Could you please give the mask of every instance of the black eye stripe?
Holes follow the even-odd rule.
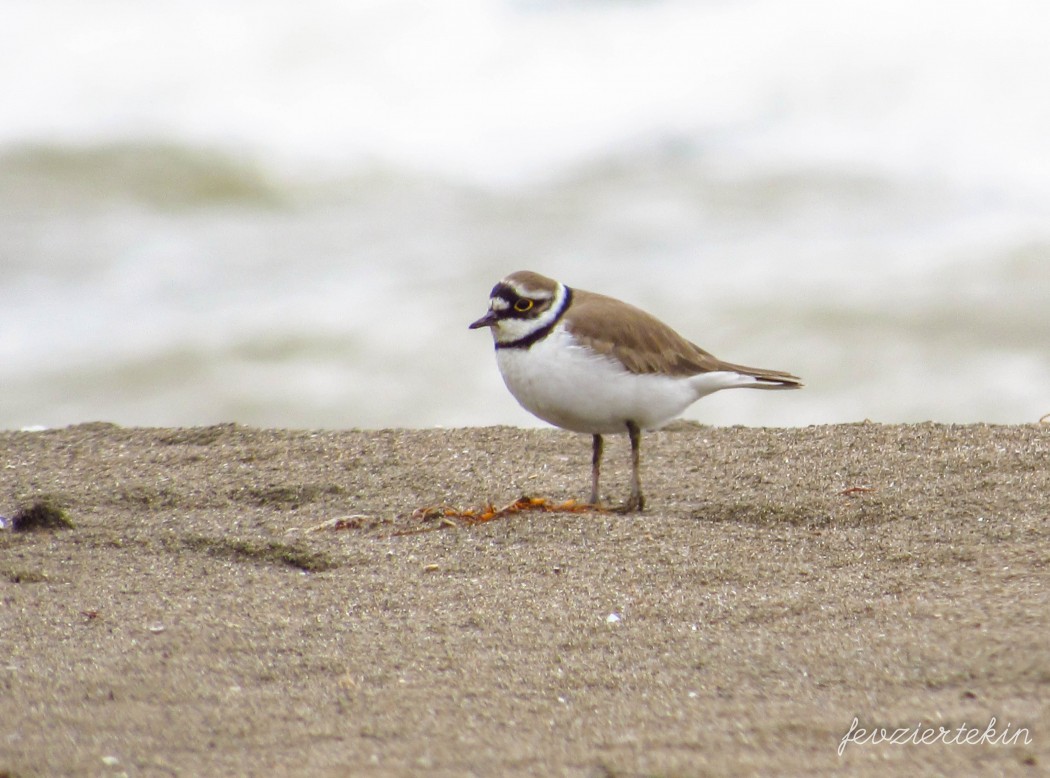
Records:
[[[546,337],[559,323],[572,302],[573,292],[569,287],[563,287],[562,299],[557,309],[553,311],[553,316],[542,325],[515,341],[505,342],[496,341],[495,349],[527,349],[533,344]],[[542,303],[539,309],[535,306],[526,313],[519,314],[512,309],[504,313],[500,318],[538,319],[548,310],[556,298],[541,298]]]
[[[529,319],[534,318],[545,310],[553,299],[547,296],[531,297],[519,294],[514,288],[502,282],[493,287],[490,297],[501,301],[504,305],[499,308],[497,315],[501,318]],[[530,305],[523,309],[517,309],[516,304],[523,300],[530,301]]]

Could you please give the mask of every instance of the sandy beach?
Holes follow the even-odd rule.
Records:
[[[649,508],[642,514],[523,511],[482,522],[419,508],[505,506],[525,494],[557,503],[589,492],[590,440],[564,431],[493,428],[310,432],[223,426],[186,429],[129,429],[97,423],[44,432],[0,432],[0,571],[0,776],[410,775],[669,776],[818,773],[1035,775],[1050,768],[1050,434],[1048,426],[838,425],[795,429],[715,428],[686,423],[643,438],[643,469]],[[608,440],[602,490],[612,503],[627,496],[627,441]],[[37,505],[62,513],[73,526],[15,530],[11,525]],[[878,743],[861,731],[881,728],[910,742]]]

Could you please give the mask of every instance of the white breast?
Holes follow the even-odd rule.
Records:
[[[629,419],[644,429],[652,429],[667,423],[704,394],[729,386],[728,377],[735,374],[707,374],[707,381],[697,381],[697,377],[671,377],[657,374],[633,375],[613,358],[596,354],[578,345],[560,324],[550,335],[527,349],[507,348],[497,350],[497,362],[507,388],[524,408],[545,421],[570,430],[594,434],[624,433]]]

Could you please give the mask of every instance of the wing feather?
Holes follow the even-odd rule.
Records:
[[[664,373],[678,378],[717,371],[729,371],[751,376],[774,385],[793,386],[802,384],[799,378],[785,372],[755,368],[724,362],[680,335],[670,327],[641,309],[605,295],[574,289],[573,303],[566,317],[566,326],[578,341],[599,353],[609,355],[621,361],[629,372],[637,374]]]

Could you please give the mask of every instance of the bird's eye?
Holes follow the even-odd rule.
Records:
[[[519,312],[525,312],[529,310],[533,307],[533,301],[529,299],[523,298],[519,298],[514,304],[514,309]]]

